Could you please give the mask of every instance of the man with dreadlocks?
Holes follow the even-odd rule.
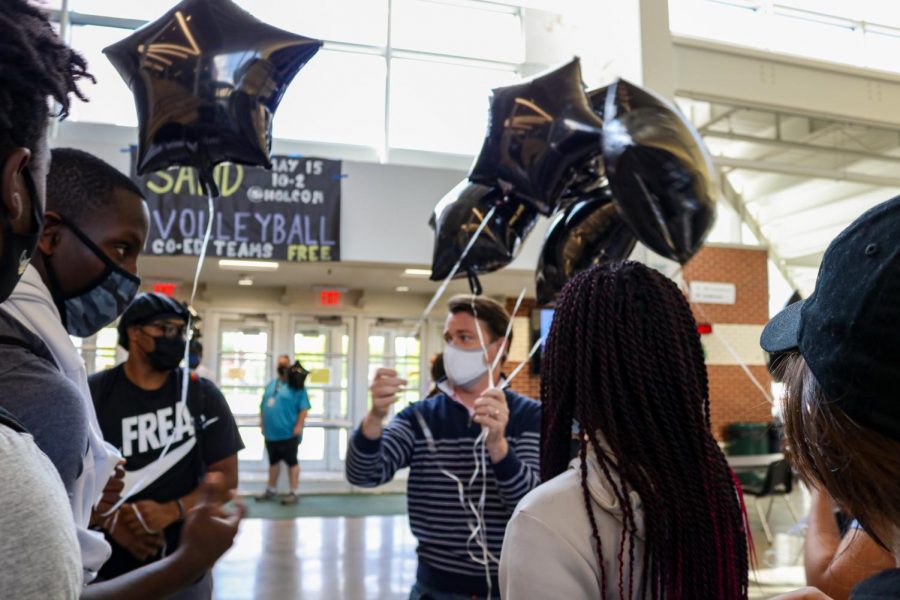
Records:
[[[745,598],[748,592],[748,560],[745,521],[734,478],[710,429],[707,374],[696,324],[683,294],[671,280],[639,263],[625,262],[594,267],[575,276],[561,292],[546,346],[541,392],[543,404],[541,470],[544,483],[523,499],[509,524],[500,562],[501,593],[504,600],[543,598],[681,598],[721,600]],[[569,462],[573,419],[579,428],[579,457]]]
[[[410,467],[407,489],[410,525],[419,542],[417,580],[410,600],[452,600],[497,597],[497,560],[507,522],[520,499],[538,484],[540,404],[508,390],[499,390],[502,365],[511,337],[508,312],[498,302],[482,297],[458,296],[451,299],[444,329],[445,348],[442,357],[446,378],[438,382],[439,392],[398,412],[386,426],[381,425],[405,383],[393,369],[378,369],[372,382],[372,408],[350,440],[346,465],[347,480],[356,485],[371,488],[391,480],[398,469]],[[487,469],[476,471],[475,455]],[[484,449],[475,443],[486,432]],[[473,508],[484,502],[477,520]]]
[[[110,553],[101,533],[89,530],[90,513],[103,501],[110,505],[117,500],[115,488],[104,487],[117,458],[91,439],[93,405],[62,372],[51,350],[41,337],[11,316],[9,300],[0,309],[0,393],[10,407],[14,400],[53,399],[57,404],[44,410],[47,421],[55,410],[65,407],[71,416],[65,436],[73,438],[81,460],[63,462],[57,451],[37,437],[20,440],[9,436],[9,430],[21,434],[29,427],[15,410],[0,410],[0,538],[0,595],[20,599],[69,598],[127,598],[133,600],[169,597],[202,576],[232,543],[241,516],[223,513],[221,501],[227,495],[222,479],[209,478],[201,504],[187,517],[179,550],[155,564],[122,577],[84,587]],[[55,34],[45,14],[23,0],[0,0],[0,143],[0,163],[2,167],[2,195],[0,277],[0,300],[6,299],[12,289],[32,268],[28,264],[39,238],[44,206],[50,153],[47,145],[48,99],[53,99],[61,107],[60,116],[67,114],[71,93],[84,100],[75,82],[89,77],[84,59],[63,44]],[[41,427],[40,420],[29,414],[28,422]],[[61,478],[71,479],[69,490]],[[60,500],[70,505],[62,512]],[[59,465],[46,455],[52,453]]]

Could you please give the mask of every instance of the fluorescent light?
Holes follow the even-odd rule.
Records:
[[[412,276],[423,276],[430,277],[432,273],[430,269],[407,268],[404,272],[405,275]]]
[[[397,292],[404,293],[409,292],[410,288],[407,286],[400,286],[396,287],[396,289]]]
[[[238,285],[243,286],[252,286],[254,282],[252,278],[248,276],[241,276],[238,281]]]
[[[226,270],[232,269],[235,270],[256,270],[273,271],[278,269],[280,263],[269,261],[243,260],[219,259],[219,268]]]

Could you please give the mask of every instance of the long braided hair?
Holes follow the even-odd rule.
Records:
[[[605,596],[608,578],[617,576],[618,597],[690,598],[733,599],[748,596],[748,556],[743,514],[734,477],[711,431],[707,374],[696,324],[684,296],[672,281],[650,268],[635,262],[620,262],[593,267],[573,277],[561,293],[546,345],[541,389],[542,403],[541,477],[546,481],[567,470],[573,419],[580,427],[581,483],[601,573],[601,597]],[[606,487],[610,488],[623,510],[622,537],[618,547],[606,547],[600,536],[587,483],[589,447],[594,452]],[[637,519],[630,497],[633,492],[639,496],[644,527],[640,573],[635,574]],[[607,573],[605,558],[616,557],[618,573]]]

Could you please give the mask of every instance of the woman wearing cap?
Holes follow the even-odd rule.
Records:
[[[832,242],[823,258],[815,290],[808,300],[790,306],[769,322],[761,338],[761,345],[767,352],[789,352],[782,364],[785,388],[783,411],[789,456],[795,468],[809,485],[830,495],[840,507],[853,516],[871,539],[891,552],[900,563],[900,394],[900,196],[865,212]],[[849,597],[856,599],[900,597],[900,568],[884,570],[855,585]],[[819,591],[807,589],[786,597],[827,597]]]

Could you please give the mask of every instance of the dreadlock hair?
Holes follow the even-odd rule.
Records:
[[[70,106],[69,94],[74,94],[81,100],[88,100],[78,89],[77,81],[82,78],[94,79],[87,71],[87,64],[83,57],[65,45],[54,32],[45,13],[24,0],[0,0],[0,70],[0,148],[25,147],[34,150],[45,133],[49,110],[47,100],[49,96],[59,104],[59,118],[65,118]]]
[[[673,282],[650,268],[635,262],[619,262],[594,267],[573,277],[561,292],[545,351],[545,368],[542,383],[541,471],[544,482],[567,470],[573,419],[580,427],[581,485],[599,560],[602,598],[607,590],[605,556],[616,556],[618,565],[618,597],[690,598],[733,599],[748,596],[748,554],[745,524],[736,481],[711,431],[707,374],[696,324],[683,294]],[[587,459],[589,447],[596,456],[604,480],[623,509],[623,531],[619,548],[605,548],[600,537],[587,484]],[[639,588],[634,583],[636,516],[629,495],[634,492],[640,497],[645,529]]]
[[[46,210],[57,212],[78,226],[99,212],[108,210],[115,200],[114,191],[120,188],[140,198],[144,196],[131,179],[111,165],[96,156],[80,150],[71,148],[54,148],[47,178],[47,199]]]

